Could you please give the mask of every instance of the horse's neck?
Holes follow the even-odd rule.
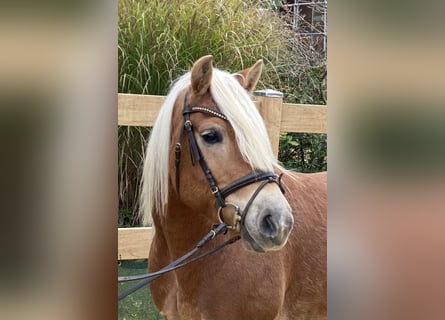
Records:
[[[196,244],[210,231],[212,224],[209,220],[205,219],[205,209],[201,212],[195,211],[186,206],[177,198],[173,196],[169,198],[169,200],[166,215],[163,221],[162,231],[168,245],[168,249],[173,256],[181,255],[195,247]]]

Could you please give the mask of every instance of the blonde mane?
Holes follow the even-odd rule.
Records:
[[[279,167],[272,151],[266,129],[262,118],[249,95],[241,86],[231,74],[214,68],[210,90],[211,95],[221,111],[228,119],[234,130],[238,147],[242,156],[252,169],[271,170],[275,167]],[[168,201],[169,179],[168,175],[169,167],[169,152],[171,141],[171,119],[175,102],[180,92],[189,86],[191,77],[190,72],[177,79],[167,96],[151,132],[151,136],[147,145],[145,162],[144,162],[141,193],[141,212],[143,224],[147,225],[151,223],[151,216],[154,212],[163,215]]]

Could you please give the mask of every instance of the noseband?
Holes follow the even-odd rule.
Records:
[[[284,195],[284,189],[281,182],[281,177],[270,171],[256,170],[234,181],[222,189],[219,188],[203,156],[193,133],[193,126],[189,116],[193,113],[200,112],[211,116],[220,118],[227,121],[227,117],[218,111],[209,108],[204,106],[191,106],[188,102],[189,90],[184,96],[183,117],[184,120],[183,129],[175,146],[176,187],[177,191],[179,195],[180,175],[180,167],[181,147],[184,131],[188,137],[192,166],[198,161],[201,167],[210,187],[211,192],[216,197],[217,213],[220,222],[224,222],[222,215],[222,209],[230,205],[234,207],[234,213],[231,223],[227,223],[229,227],[238,231],[240,230],[240,225],[243,225],[247,212],[254,200],[262,189],[269,183],[276,183]],[[242,213],[240,213],[240,209],[238,205],[230,202],[226,202],[226,197],[240,189],[251,184],[262,181],[262,182],[249,199]]]

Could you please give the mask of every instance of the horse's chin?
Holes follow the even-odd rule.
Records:
[[[241,230],[241,236],[242,242],[245,248],[250,251],[254,251],[259,253],[263,253],[269,251],[275,251],[279,250],[284,246],[286,242],[285,241],[282,245],[278,246],[270,242],[262,241],[255,240],[250,234],[248,229],[244,226]]]

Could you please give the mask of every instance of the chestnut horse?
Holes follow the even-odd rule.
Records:
[[[261,59],[248,69],[232,74],[213,68],[211,56],[205,56],[196,61],[191,70],[176,81],[168,95],[153,128],[147,149],[143,175],[142,204],[144,221],[153,223],[155,231],[149,255],[149,270],[156,271],[190,250],[220,219],[233,227],[226,234],[218,236],[208,244],[210,248],[236,235],[241,235],[241,240],[199,261],[164,275],[150,284],[153,299],[164,319],[225,319],[326,319],[326,173],[304,174],[288,171],[279,166],[273,155],[264,123],[250,96],[258,81],[262,68]],[[249,181],[225,193],[221,191],[244,180]]]

